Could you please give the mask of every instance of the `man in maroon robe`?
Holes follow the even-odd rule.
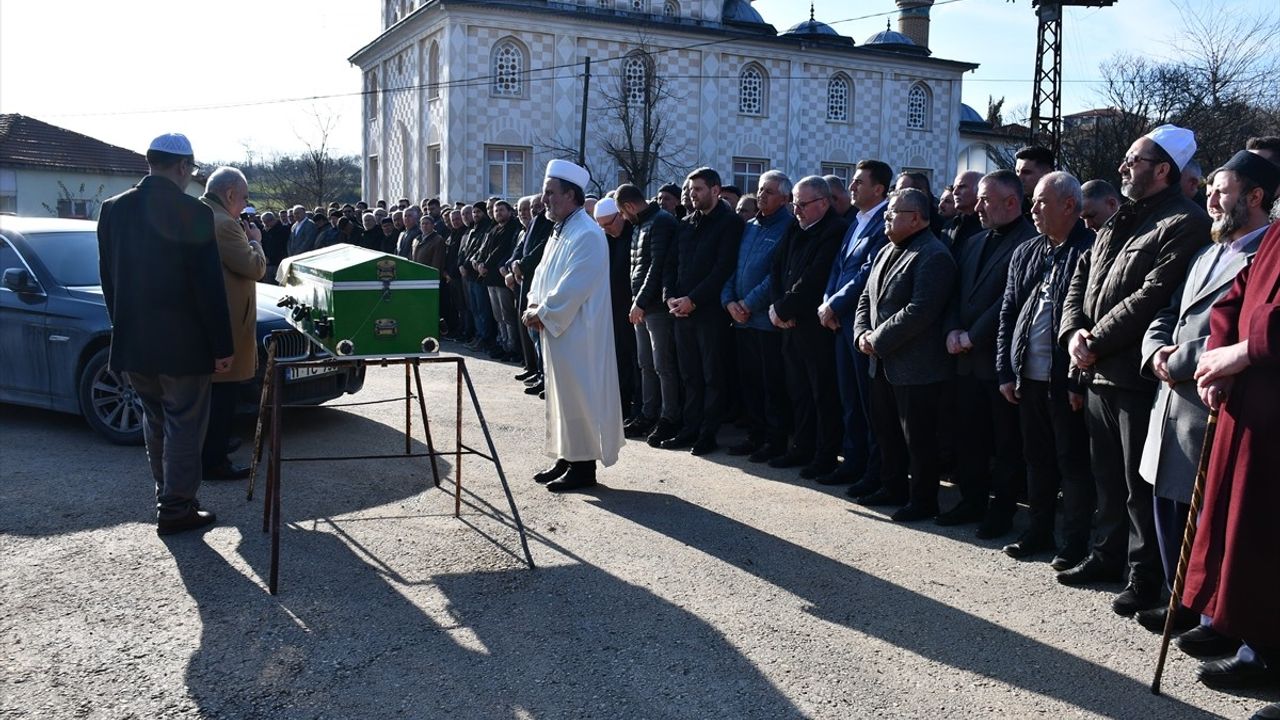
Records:
[[[1203,505],[1189,565],[1182,603],[1212,619],[1212,631],[1240,647],[1235,656],[1203,663],[1196,672],[1199,680],[1214,687],[1247,687],[1280,683],[1280,525],[1274,519],[1280,504],[1280,444],[1276,440],[1280,424],[1280,222],[1272,222],[1250,267],[1238,274],[1232,288],[1211,310],[1211,333],[1196,373],[1201,400],[1221,411],[1211,452]],[[1280,706],[1272,705],[1254,717],[1280,717]]]

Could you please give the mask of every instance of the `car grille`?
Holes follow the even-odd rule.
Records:
[[[276,356],[277,360],[284,361],[303,360],[310,356],[312,348],[309,340],[300,332],[296,330],[291,330],[286,333],[279,335]],[[271,336],[264,336],[262,341],[265,349]]]

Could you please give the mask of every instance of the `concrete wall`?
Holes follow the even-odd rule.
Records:
[[[19,216],[42,217],[57,217],[57,201],[64,196],[60,181],[74,199],[91,201],[90,219],[96,219],[98,207],[102,201],[122,192],[138,182],[142,176],[97,174],[69,171],[60,171],[5,167],[0,170],[14,172],[17,192],[16,211]]]

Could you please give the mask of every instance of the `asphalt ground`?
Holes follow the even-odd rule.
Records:
[[[1109,610],[1118,586],[1081,590],[1058,586],[1046,560],[1020,563],[998,552],[1002,541],[977,541],[972,526],[898,525],[827,488],[720,452],[704,459],[631,442],[594,492],[556,497],[528,479],[544,466],[542,402],[519,392],[516,367],[470,356],[467,362],[539,567],[528,569],[494,467],[476,456],[464,456],[462,517],[453,518],[454,457],[441,458],[442,486],[435,488],[427,461],[398,459],[285,464],[280,594],[267,594],[269,542],[261,530],[262,489],[248,502],[245,483],[205,483],[199,500],[220,517],[213,529],[161,539],[154,533],[152,486],[142,448],[106,445],[77,417],[0,405],[0,718],[48,718],[1243,718],[1280,694],[1226,695],[1201,686],[1192,677],[1196,661],[1171,649],[1161,697],[1148,692],[1160,639]],[[404,403],[290,410],[284,416],[284,457],[404,452]],[[455,381],[452,365],[422,369],[437,449],[453,450]],[[372,367],[359,402],[402,396],[404,370]],[[462,423],[465,444],[483,450],[484,437],[469,405]],[[414,416],[415,451],[425,450],[420,419]]]

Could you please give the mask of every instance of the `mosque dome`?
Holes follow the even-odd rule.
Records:
[[[864,46],[873,45],[897,45],[914,46],[917,44],[906,36],[898,32],[887,29],[877,33],[866,40],[863,44]]]
[[[837,38],[841,37],[837,32],[828,25],[812,18],[790,28],[783,34],[786,35],[804,37],[824,37]]]
[[[723,21],[732,22],[758,24],[767,24],[759,12],[753,8],[748,0],[725,0],[723,7],[722,16]]]
[[[986,119],[970,106],[962,103],[960,111],[960,122],[964,123],[987,124]]]

